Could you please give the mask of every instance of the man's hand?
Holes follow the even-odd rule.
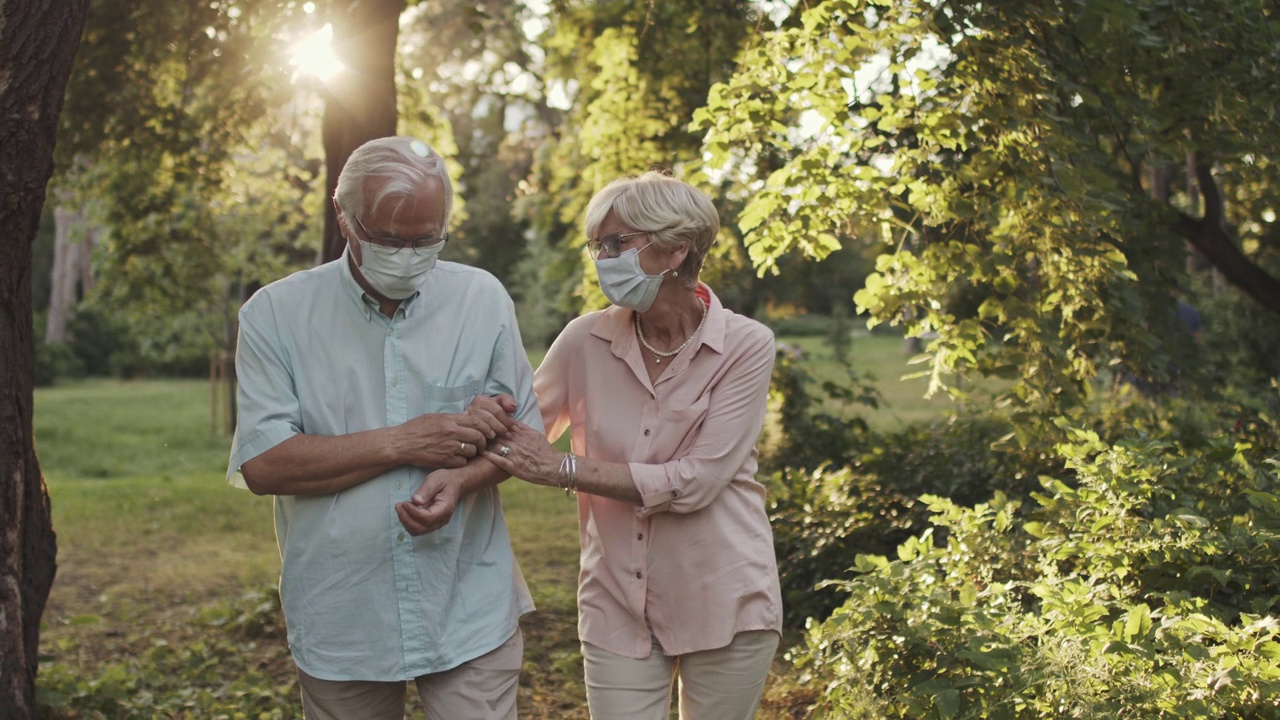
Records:
[[[398,457],[404,458],[403,463],[425,468],[460,468],[485,451],[489,440],[507,431],[515,421],[509,416],[518,408],[515,399],[506,393],[493,396],[477,396],[463,413],[428,413],[414,418],[395,428],[396,434],[395,446]]]
[[[516,412],[518,406],[514,398],[506,393],[492,396],[480,395],[473,399],[471,404],[464,413],[483,424],[483,432],[488,442],[495,437],[508,431],[514,426],[515,420],[510,416]]]
[[[464,479],[447,470],[437,470],[427,475],[421,487],[413,494],[411,502],[397,503],[396,511],[401,523],[410,534],[418,536],[437,530],[447,525],[453,515],[460,497]]]

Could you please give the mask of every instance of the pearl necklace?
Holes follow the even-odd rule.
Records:
[[[703,303],[702,316],[699,324],[680,346],[670,352],[659,351],[648,343],[643,332],[639,318],[639,313],[633,313],[638,338],[642,346],[654,355],[656,364],[661,364],[663,358],[669,358],[678,355],[700,331],[704,324],[709,310],[709,303]]]

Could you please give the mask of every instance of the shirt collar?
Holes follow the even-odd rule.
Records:
[[[613,354],[620,358],[638,349],[639,343],[633,328],[634,311],[616,306],[611,306],[603,311],[591,330],[591,334],[611,343]],[[705,288],[710,300],[707,317],[695,344],[706,346],[718,353],[724,352],[727,324],[726,313],[717,295],[705,284],[700,285]]]

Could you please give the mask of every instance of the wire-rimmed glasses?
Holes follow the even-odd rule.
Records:
[[[374,237],[365,227],[358,217],[353,214],[348,216],[354,221],[366,238],[368,242],[376,246],[389,250],[389,254],[396,254],[402,249],[408,247],[416,254],[421,250],[447,241],[449,237],[447,232],[442,234],[432,233],[417,239],[405,239],[390,235]]]
[[[621,253],[621,244],[624,239],[633,236],[650,234],[645,231],[626,233],[613,233],[594,240],[588,240],[587,248],[592,260],[599,259],[602,252],[606,258],[617,258]]]

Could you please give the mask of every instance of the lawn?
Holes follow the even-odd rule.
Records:
[[[295,686],[272,589],[279,565],[272,529],[271,500],[227,487],[223,479],[229,439],[211,431],[209,383],[198,380],[88,380],[36,391],[35,439],[42,470],[48,483],[59,547],[57,578],[43,619],[41,692],[50,718],[116,717],[127,706],[129,717],[300,717]],[[522,718],[586,718],[574,602],[577,561],[576,507],[560,493],[510,481],[501,488],[515,551],[539,609],[524,620],[526,651],[520,696]],[[945,398],[922,401],[925,380],[899,382],[908,369],[897,338],[867,335],[854,338],[852,362],[855,370],[872,372],[886,404],[866,417],[883,428],[937,415],[949,405]],[[795,717],[786,690],[788,669],[781,656],[762,718]],[[805,352],[817,377],[842,374],[820,339],[793,339]]]

